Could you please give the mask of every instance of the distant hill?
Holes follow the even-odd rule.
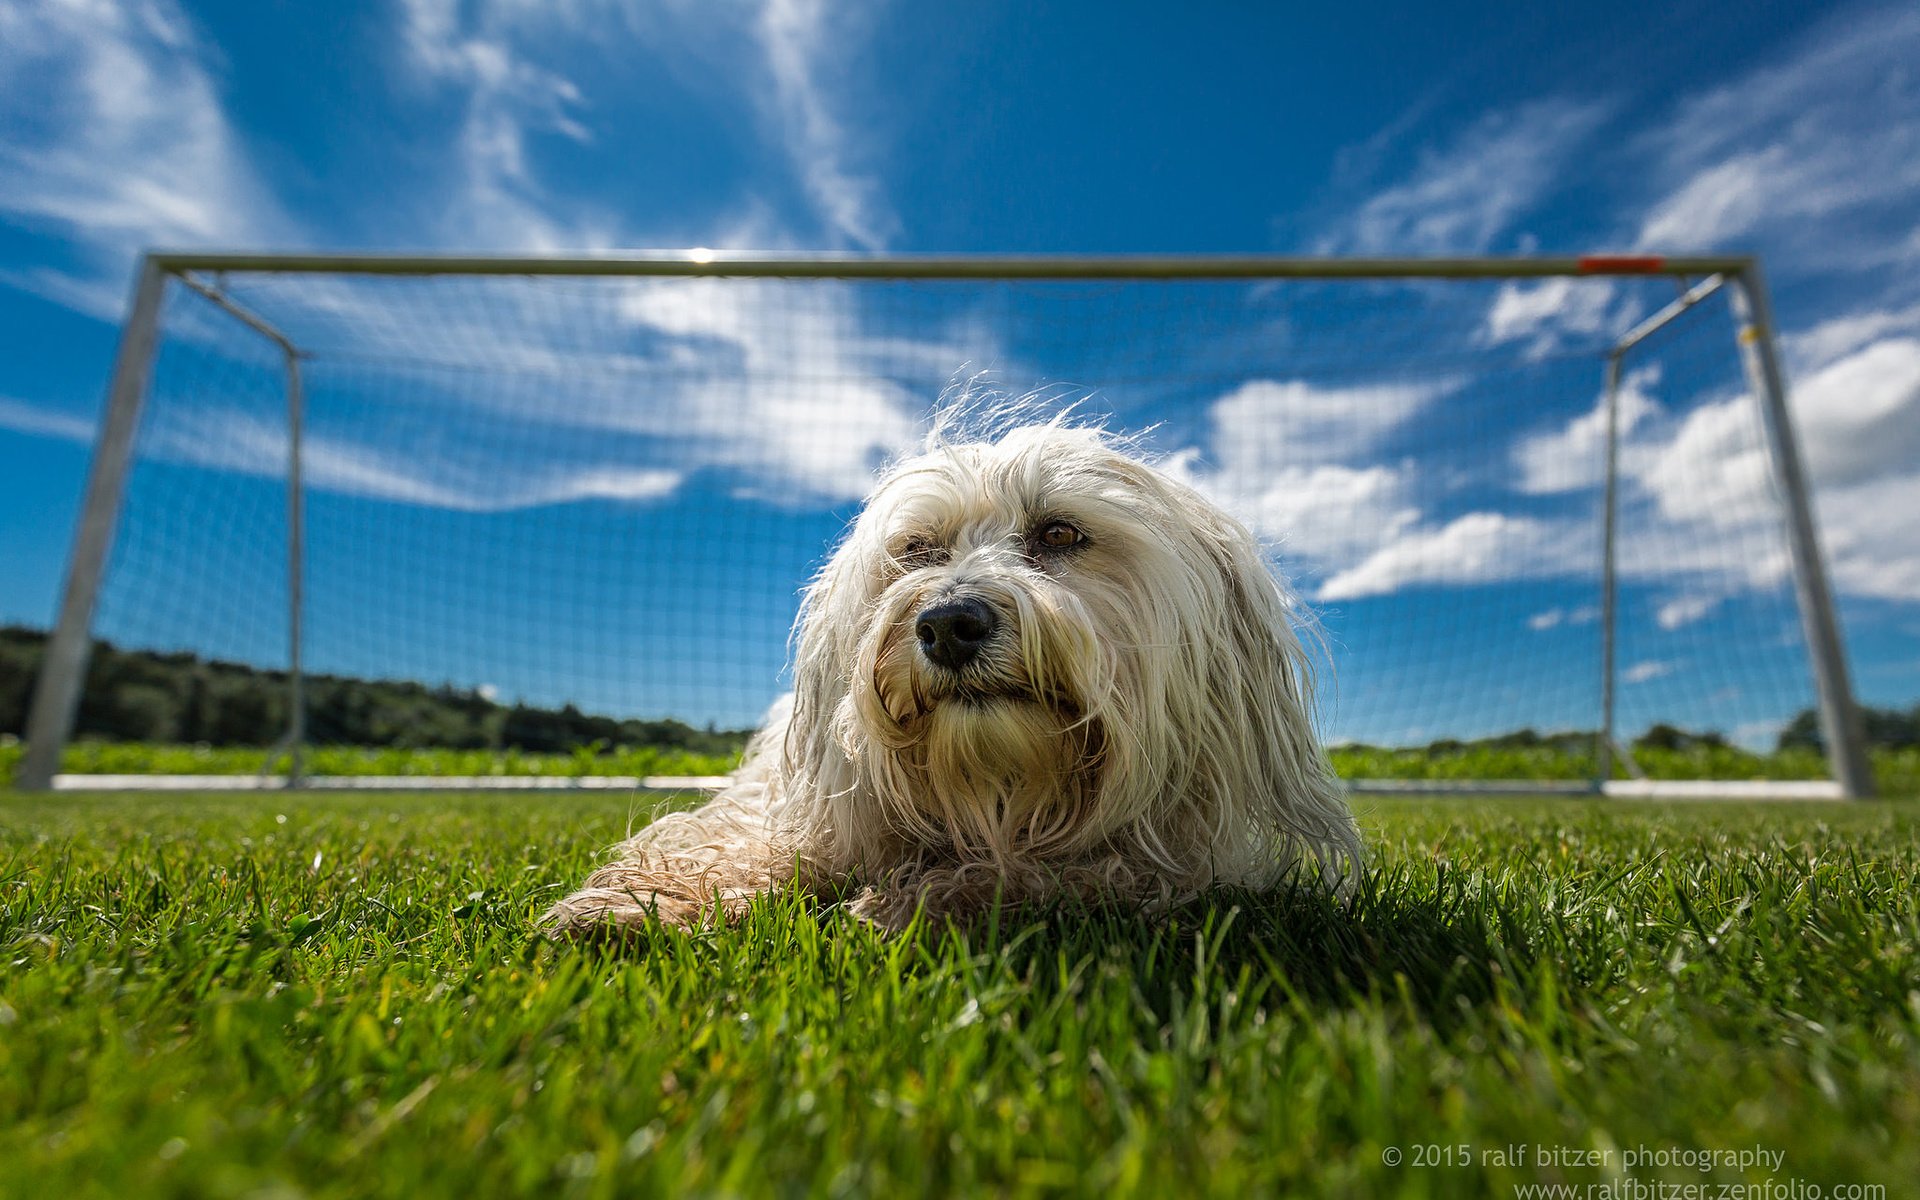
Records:
[[[751,730],[698,729],[676,719],[620,719],[583,713],[573,705],[555,709],[499,704],[474,690],[404,681],[372,680],[310,674],[305,679],[310,737],[316,743],[417,748],[504,749],[565,753],[587,746],[668,748],[718,756],[738,752]],[[94,644],[75,734],[122,741],[248,746],[271,746],[287,728],[287,673],[178,653],[118,649],[106,641]],[[46,639],[43,630],[0,626],[0,733],[23,735],[33,684]]]

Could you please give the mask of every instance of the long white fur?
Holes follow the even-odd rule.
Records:
[[[1292,604],[1247,529],[1201,495],[1132,455],[1111,435],[1057,420],[974,441],[938,424],[923,453],[889,470],[845,540],[807,590],[796,628],[796,689],[749,745],[733,784],[699,809],[662,817],[616,848],[615,858],[547,914],[550,928],[568,933],[661,920],[686,924],[741,915],[754,895],[791,883],[851,897],[853,912],[894,929],[920,909],[964,919],[989,905],[1061,897],[1161,906],[1219,884],[1266,890],[1301,870],[1336,887],[1351,879],[1362,854],[1356,827],[1312,728],[1310,667],[1291,621]],[[982,599],[998,617],[999,630],[960,679],[924,660],[913,630],[923,608],[962,593]],[[1084,530],[1088,542],[1067,555],[1036,552],[1034,530],[1057,519]]]

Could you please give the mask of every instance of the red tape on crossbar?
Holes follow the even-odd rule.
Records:
[[[1594,274],[1651,274],[1663,272],[1665,261],[1662,256],[1583,256],[1578,261],[1579,270],[1583,273]]]

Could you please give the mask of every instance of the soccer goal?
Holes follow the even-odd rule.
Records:
[[[186,762],[252,746],[261,768],[244,775],[171,777],[173,785],[687,787],[786,689],[787,635],[801,585],[823,560],[884,462],[914,446],[937,406],[998,395],[1104,422],[1243,519],[1270,547],[1319,656],[1321,727],[1354,789],[1863,797],[1873,789],[1758,265],[1745,257],[1629,257],[1372,260],[1324,258],[745,256],[692,251],[567,257],[150,253],[140,268],[97,438],[57,626],[12,635],[44,639],[18,783],[26,788],[165,785],[161,776],[108,774],[113,754],[80,755],[86,740],[178,745]],[[1809,713],[1821,736],[1794,753],[1779,747]],[[359,747],[359,770],[328,768]]]

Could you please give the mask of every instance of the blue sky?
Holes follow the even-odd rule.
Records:
[[[1910,5],[1396,6],[1312,13],[1254,6],[736,3],[0,3],[0,620],[48,622],[133,255],[148,245],[553,250],[689,245],[800,250],[1437,254],[1729,249],[1765,255],[1862,694],[1884,704],[1920,696],[1920,16]],[[420,354],[421,301],[384,292],[259,286],[247,298],[309,331],[334,357],[316,362],[316,563],[344,577],[386,529],[419,579],[465,579],[461,616],[429,617],[433,588],[365,567],[360,591],[316,596],[314,655],[335,669],[447,677],[541,700],[741,721],[771,692],[790,584],[849,513],[872,460],[903,447],[930,393],[971,368],[1085,389],[1123,425],[1165,422],[1155,447],[1268,537],[1326,622],[1340,674],[1332,723],[1351,736],[1406,737],[1591,722],[1591,472],[1594,349],[1664,297],[1644,286],[1544,284],[1450,294],[1221,291],[1180,301],[945,292],[635,289],[606,304],[570,292],[464,293],[431,313],[440,351],[466,353],[484,372],[374,371],[372,360]],[[1642,363],[1629,404],[1628,515],[1648,523],[1628,575],[1627,723],[1672,716],[1761,738],[1804,699],[1750,422],[1712,324]],[[208,315],[177,305],[183,344],[152,419],[150,488],[192,519],[132,516],[101,628],[125,639],[272,659],[271,383],[228,331],[192,342]],[[552,410],[555,380],[527,351],[579,360],[617,345],[638,358],[691,352],[702,365],[642,429],[618,387],[572,376],[574,433],[542,433],[543,470],[505,472],[517,421]],[[694,603],[649,592],[667,562],[679,596],[737,595],[745,557],[762,600]],[[491,413],[490,437],[434,440],[452,413]],[[744,398],[736,385],[785,368],[806,379]],[[256,514],[234,525],[207,516],[216,498]],[[568,632],[541,646],[524,631],[558,622]],[[515,587],[551,602],[516,608]]]

